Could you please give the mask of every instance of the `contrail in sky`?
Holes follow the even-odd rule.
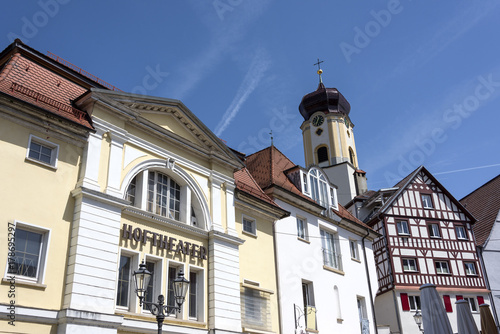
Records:
[[[221,120],[218,124],[214,132],[219,137],[230,124],[239,111],[241,107],[260,82],[268,68],[270,64],[268,60],[266,60],[262,50],[259,50],[253,59],[250,67],[234,98],[224,114]]]
[[[434,175],[440,175],[454,173],[480,169],[494,167],[500,166],[500,164],[492,164],[494,165],[489,165],[473,167],[469,168],[455,170],[443,172],[435,173],[432,174]]]

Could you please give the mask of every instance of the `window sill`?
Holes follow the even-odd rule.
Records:
[[[361,263],[361,260],[356,258],[351,258],[351,260],[356,262]]]
[[[420,272],[417,270],[403,270],[403,273],[413,274],[418,273]]]
[[[47,285],[35,282],[25,280],[21,279],[23,278],[15,277],[15,281],[14,285],[17,286],[32,288],[43,290],[45,290],[47,286]],[[11,284],[11,281],[7,278],[3,277],[1,283],[6,285]]]
[[[131,312],[125,309],[119,308],[117,305],[115,312],[116,315],[120,315],[128,319],[132,319],[136,320],[145,321],[156,322],[156,317],[150,313],[137,313]],[[203,329],[207,327],[207,323],[202,321],[178,319],[174,317],[166,316],[164,322],[164,324],[182,325],[187,326]]]
[[[428,210],[434,210],[434,208],[432,207],[423,207],[423,209]]]
[[[458,241],[469,241],[469,239],[465,238],[457,238]]]
[[[304,242],[308,244],[310,244],[310,241],[306,239],[300,238],[302,237],[297,237],[298,240]]]
[[[323,265],[323,269],[339,274],[343,276],[345,275],[345,272],[341,270],[339,270],[329,266]]]
[[[264,334],[274,334],[277,332],[261,330],[250,327],[247,327],[243,326],[242,329],[243,332],[247,333]]]
[[[28,162],[45,167],[52,170],[56,171],[57,169],[57,167],[53,165],[45,163],[41,161],[27,157],[25,157],[25,161]]]
[[[441,236],[429,236],[430,238],[435,239],[442,239]]]
[[[436,275],[448,276],[452,276],[452,273],[436,273]]]
[[[306,328],[306,331],[309,333],[319,333],[319,330],[312,329]]]
[[[411,234],[402,233],[398,233],[398,236],[403,238],[407,238],[411,237]]]
[[[257,235],[253,233],[246,231],[242,230],[242,234],[250,237],[257,238]]]

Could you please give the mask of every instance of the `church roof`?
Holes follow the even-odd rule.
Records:
[[[500,174],[498,176],[489,181],[460,200],[460,201],[474,216],[477,220],[473,227],[476,243],[479,246],[483,246],[487,241],[500,210]]]
[[[316,112],[321,111],[325,113],[340,113],[345,115],[349,115],[350,109],[350,104],[342,94],[335,88],[326,88],[323,83],[320,83],[315,91],[304,96],[299,106],[299,111],[306,121]]]

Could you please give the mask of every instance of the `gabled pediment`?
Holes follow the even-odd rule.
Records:
[[[171,99],[133,94],[99,89],[92,89],[89,93],[79,98],[76,104],[86,105],[90,103],[99,103],[129,123],[151,134],[155,134],[173,142],[187,149],[211,158],[217,158],[238,168],[242,168],[243,164],[225,144],[207,127],[180,101]]]

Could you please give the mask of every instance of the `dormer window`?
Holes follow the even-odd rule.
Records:
[[[336,208],[337,206],[337,198],[336,189],[331,186],[328,182],[324,174],[318,169],[312,168],[308,174],[303,173],[302,176],[303,193],[310,197],[319,204],[324,207],[328,208],[332,206]]]

